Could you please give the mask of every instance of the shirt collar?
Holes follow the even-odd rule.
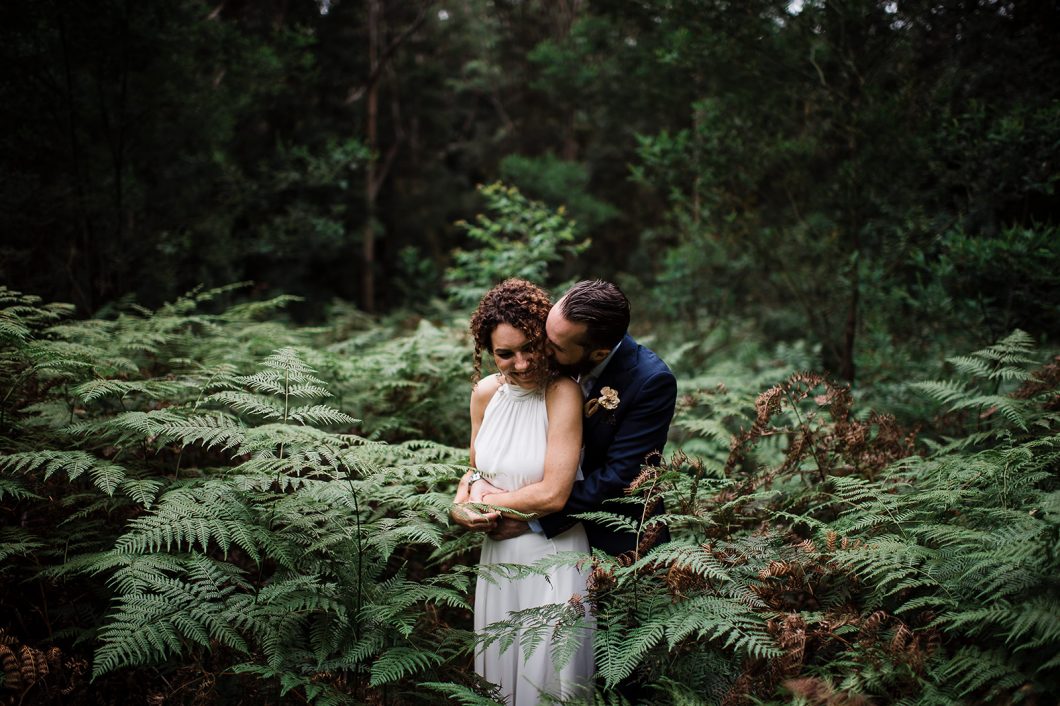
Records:
[[[579,378],[579,382],[587,394],[593,383],[603,372],[623,342],[620,339],[619,343],[614,346],[606,357],[590,371]]]

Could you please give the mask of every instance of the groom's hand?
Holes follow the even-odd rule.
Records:
[[[504,517],[502,516],[497,520],[495,529],[489,532],[489,536],[495,540],[502,540],[509,539],[520,536],[529,531],[529,526],[527,522]]]
[[[498,521],[501,517],[499,512],[479,513],[466,504],[458,503],[452,506],[450,515],[455,522],[469,530],[484,532],[490,532],[496,528]]]

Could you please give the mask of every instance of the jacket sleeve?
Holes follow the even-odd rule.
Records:
[[[544,516],[539,520],[546,536],[553,537],[574,525],[578,521],[568,516],[576,513],[609,509],[603,504],[607,499],[621,497],[653,453],[661,453],[665,445],[676,402],[676,379],[668,369],[649,378],[640,390],[633,407],[621,421],[607,452],[605,465],[601,468],[583,469],[585,479],[575,483],[570,496],[562,512]]]

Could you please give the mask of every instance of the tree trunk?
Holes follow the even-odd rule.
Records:
[[[371,313],[375,311],[375,206],[376,196],[378,133],[379,62],[379,44],[382,16],[381,0],[368,0],[368,43],[370,76],[377,77],[367,85],[366,105],[367,115],[366,142],[371,155],[367,168],[365,183],[365,218],[362,243],[362,307],[364,311]]]
[[[80,146],[77,133],[79,117],[76,108],[74,92],[74,83],[66,24],[61,7],[57,19],[60,41],[62,47],[64,68],[66,113],[70,154],[70,170],[75,189],[79,226],[71,239],[66,253],[65,266],[71,298],[79,310],[88,313],[93,312],[94,300],[92,287],[95,269],[91,249],[94,240],[91,221],[88,214],[81,172]]]

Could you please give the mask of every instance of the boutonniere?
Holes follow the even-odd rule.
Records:
[[[599,397],[589,399],[584,406],[584,412],[586,417],[590,417],[594,414],[601,408],[613,412],[618,406],[620,402],[617,391],[613,388],[606,386],[601,388]]]

